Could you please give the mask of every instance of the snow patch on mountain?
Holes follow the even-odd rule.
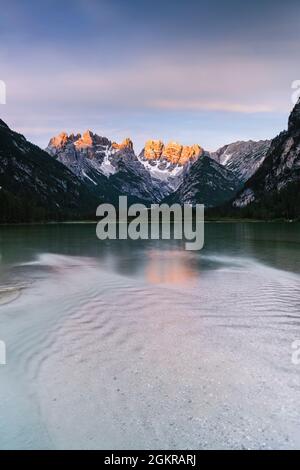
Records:
[[[86,173],[83,169],[82,174],[82,175],[90,181],[95,185],[97,186],[98,183],[96,182],[86,174]]]
[[[110,177],[110,175],[115,174],[117,170],[116,169],[112,164],[110,160],[114,151],[111,150],[111,147],[107,146],[104,151],[105,155],[103,161],[100,166],[99,169],[105,176]]]

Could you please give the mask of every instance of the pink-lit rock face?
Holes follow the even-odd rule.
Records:
[[[48,144],[47,151],[52,154],[62,150],[71,144],[77,151],[90,153],[97,150],[99,151],[105,148],[113,150],[124,150],[133,151],[133,144],[131,139],[127,138],[121,143],[112,142],[105,137],[101,137],[94,133],[88,130],[82,134],[71,134],[69,135],[65,132],[60,133],[58,136],[52,138]]]
[[[162,155],[162,157],[169,161],[173,164],[178,164],[180,159],[183,147],[179,143],[175,142],[169,142],[164,148]]]
[[[76,147],[89,147],[93,145],[94,141],[94,134],[89,130],[88,129],[75,143]]]
[[[112,143],[112,147],[117,150],[133,150],[133,143],[130,138],[126,138],[121,144],[119,144],[115,142]]]
[[[183,165],[187,163],[189,161],[193,161],[203,154],[203,149],[197,144],[190,146],[183,146],[181,154],[179,161],[179,164]]]
[[[52,138],[49,143],[49,146],[59,149],[62,148],[69,143],[77,141],[81,136],[80,134],[75,135],[73,134],[68,135],[66,132],[62,132],[57,136]]]
[[[190,161],[194,161],[198,158],[203,154],[203,150],[200,146],[196,144],[191,146],[183,146],[176,142],[169,142],[166,146],[162,141],[158,140],[150,140],[145,143],[144,157],[148,160],[160,160],[158,159],[166,160],[175,165],[184,165]]]
[[[150,140],[146,142],[145,146],[144,155],[147,160],[157,160],[161,158],[164,147],[164,145],[162,141],[158,140]]]

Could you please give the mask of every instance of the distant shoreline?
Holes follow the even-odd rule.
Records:
[[[0,223],[0,227],[31,226],[40,226],[63,225],[90,225],[99,223],[97,220],[77,220],[69,221],[52,221],[38,222],[40,221],[32,222],[26,222],[4,223]],[[300,223],[300,220],[272,219],[268,220],[256,219],[251,219],[226,218],[222,219],[211,219],[205,220],[205,223],[270,223],[295,224]],[[121,222],[117,221],[116,223],[118,224]]]

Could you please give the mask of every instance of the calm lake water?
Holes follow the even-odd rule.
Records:
[[[0,339],[6,343],[6,365],[0,365],[0,449],[107,449],[300,448],[300,365],[292,362],[292,343],[300,339],[300,225],[273,223],[207,223],[205,229],[205,248],[200,252],[185,252],[184,243],[176,241],[97,241],[94,224],[0,227]]]

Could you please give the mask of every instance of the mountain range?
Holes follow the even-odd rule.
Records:
[[[15,132],[0,120],[0,222],[19,222],[37,220],[56,220],[94,218],[96,206],[103,202],[117,204],[119,195],[128,195],[129,203],[141,202],[147,205],[164,202],[196,205],[200,203],[222,215],[270,218],[277,217],[294,218],[299,216],[299,192],[300,170],[300,100],[290,115],[288,129],[272,140],[237,142],[225,146],[215,152],[207,152],[198,144],[187,146],[174,142],[164,143],[159,140],[148,140],[139,155],[135,153],[132,141],[128,138],[119,144],[89,131],[82,134],[68,134],[63,132],[50,140],[47,148],[43,150],[27,141],[25,137]]]

